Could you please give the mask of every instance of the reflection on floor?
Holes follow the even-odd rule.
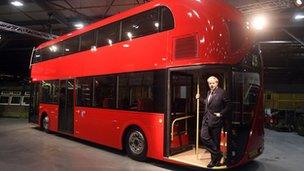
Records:
[[[182,153],[177,154],[173,156],[170,156],[169,159],[180,162],[193,165],[198,167],[202,167],[206,168],[211,159],[210,153],[206,150],[201,148],[199,148],[198,153],[198,155],[195,154],[195,149],[190,150]],[[225,166],[221,166],[217,167],[212,168],[214,169],[222,169],[227,167]]]

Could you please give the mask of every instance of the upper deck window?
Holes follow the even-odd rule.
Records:
[[[156,8],[139,14],[128,18],[122,21],[122,40],[130,40],[134,38],[141,37],[147,35],[154,34],[152,33],[157,33],[159,30],[160,25],[158,8]]]
[[[47,48],[46,53],[48,54],[48,58],[42,58],[45,60],[50,59],[63,55],[62,46],[62,42],[59,42],[59,43],[52,45]]]
[[[109,24],[95,29],[81,35],[76,36],[63,41],[58,43],[35,51],[32,62],[35,63],[43,61],[64,55],[68,55],[82,51],[90,50],[94,46],[100,47],[110,45],[110,46],[121,41],[129,40],[134,39],[140,37],[146,36],[160,32],[170,30],[174,28],[174,21],[173,16],[171,12],[167,7],[161,6],[146,11]]]
[[[166,7],[162,7],[161,10],[161,17],[162,15],[161,19],[162,17],[161,21],[162,21],[161,31],[164,31],[169,30],[174,28],[174,21],[173,16],[170,10]]]
[[[41,61],[42,59],[41,49],[37,50],[35,50],[32,60],[32,63],[36,63]]]
[[[63,41],[63,47],[64,55],[66,55],[78,52],[79,50],[79,42],[80,44],[79,37],[77,36],[72,38],[71,38],[67,40]]]
[[[117,23],[114,23],[104,26],[99,29],[98,30],[98,38],[97,45],[98,47],[102,46],[111,45],[115,43],[119,42],[120,23],[121,22],[115,22]]]
[[[88,32],[82,35],[81,38],[81,46],[80,51],[90,50],[93,47],[91,46],[96,46],[96,37],[95,30]]]
[[[42,61],[49,59],[50,54],[47,47],[46,48],[40,49],[35,51],[33,58],[33,63],[39,62]]]

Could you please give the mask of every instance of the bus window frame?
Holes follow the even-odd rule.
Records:
[[[90,51],[90,49],[86,50],[81,50],[81,36],[90,32],[95,32],[95,45],[98,49],[98,47],[104,47],[102,46],[98,46],[98,34],[99,30],[103,27],[105,27],[114,23],[120,23],[119,34],[119,41],[113,43],[113,45],[121,42],[128,41],[130,40],[122,40],[123,36],[122,35],[123,25],[123,21],[129,19],[127,18],[135,17],[138,15],[154,10],[158,10],[158,20],[160,24],[160,25],[157,32],[150,34],[145,35],[136,37],[132,40],[143,37],[154,35],[161,32],[169,31],[175,29],[175,21],[174,16],[171,9],[168,7],[164,5],[160,5],[160,6],[155,7],[141,12],[121,19],[107,24],[91,30],[89,30],[83,33],[67,39],[60,41],[56,43],[40,49],[35,49],[34,54],[32,59],[31,57],[31,64],[30,66],[37,63],[46,61],[64,56],[71,55],[81,52],[88,51]],[[47,55],[47,59],[45,59],[41,53],[44,49],[48,51],[50,46],[58,45],[56,44],[61,44],[61,54],[58,56],[53,57],[49,54]],[[64,44],[68,41],[74,39],[78,39],[78,50],[72,53],[65,53],[65,48]],[[163,14],[164,10],[162,9],[167,9],[170,14],[172,21],[173,26],[169,28],[163,28]],[[39,51],[41,56],[39,60],[34,60],[36,55],[37,51]]]

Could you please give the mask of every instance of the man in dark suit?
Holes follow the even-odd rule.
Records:
[[[225,91],[218,86],[219,81],[215,76],[210,76],[207,81],[210,89],[207,94],[207,98],[205,100],[205,113],[203,117],[201,132],[201,138],[204,146],[211,154],[211,160],[207,167],[219,166],[222,156],[220,149],[220,135],[223,124],[224,117],[230,109],[230,104],[229,106],[230,101]]]

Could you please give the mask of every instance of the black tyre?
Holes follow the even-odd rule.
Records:
[[[147,153],[147,142],[145,136],[141,130],[136,128],[133,128],[128,131],[125,141],[125,148],[128,155],[131,158],[138,161],[144,161],[148,158],[146,157]]]
[[[41,122],[41,126],[42,130],[46,132],[46,133],[50,133],[49,126],[49,118],[46,114],[42,119]]]

